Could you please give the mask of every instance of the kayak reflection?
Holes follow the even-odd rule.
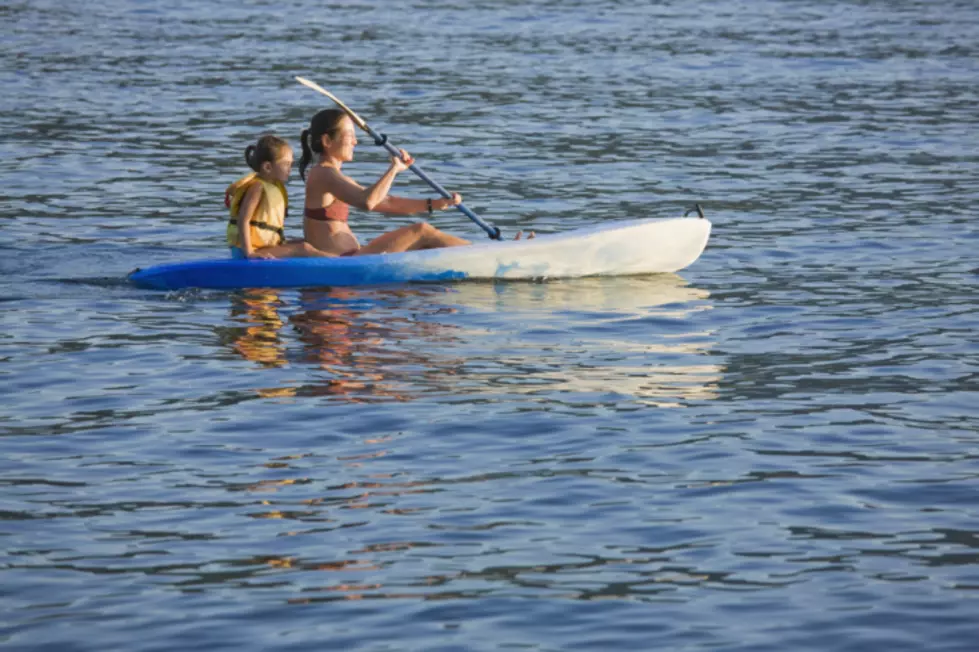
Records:
[[[422,285],[393,288],[345,288],[293,291],[248,291],[232,296],[232,318],[240,322],[228,344],[237,354],[264,368],[288,366],[302,370],[298,384],[260,389],[261,396],[331,396],[350,401],[404,401],[442,396],[490,400],[514,399],[542,403],[613,403],[621,400],[661,406],[681,405],[686,401],[713,398],[723,369],[712,350],[709,292],[690,286],[676,274],[644,277],[581,279],[543,283],[465,283],[448,286]]]

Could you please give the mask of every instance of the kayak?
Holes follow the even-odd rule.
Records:
[[[253,259],[211,259],[160,265],[132,271],[127,278],[138,287],[158,290],[273,288],[370,285],[415,282],[446,282],[468,280],[530,280],[592,276],[610,276],[676,272],[694,263],[705,249],[712,224],[705,218],[678,218],[630,220],[516,241],[490,241],[466,246],[395,253],[323,258]]]
[[[526,280],[677,272],[695,262],[704,250],[712,225],[707,219],[696,217],[677,218],[629,220],[515,241],[491,241],[465,246],[396,253],[324,258],[252,259],[211,259],[160,265],[132,271],[127,278],[138,287],[158,290],[273,288],[370,285],[415,282],[444,282],[481,279]]]

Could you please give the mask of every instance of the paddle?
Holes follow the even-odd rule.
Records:
[[[328,97],[342,110],[348,115],[355,124],[370,135],[374,140],[375,144],[383,147],[392,155],[400,158],[400,151],[389,143],[386,135],[380,134],[374,130],[358,115],[330,92],[310,80],[298,76],[294,78],[300,83]],[[484,230],[491,239],[499,240],[503,239],[499,227],[489,225],[463,204],[461,203],[455,207]],[[440,194],[444,198],[451,199],[452,195],[439,184],[433,180],[416,165],[412,164],[408,168]]]

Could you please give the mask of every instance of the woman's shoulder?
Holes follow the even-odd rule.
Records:
[[[307,192],[311,190],[316,191],[328,192],[331,187],[335,187],[339,183],[350,180],[337,168],[325,166],[318,166],[309,170],[307,174],[306,183]]]
[[[307,180],[332,179],[345,177],[344,176],[341,171],[335,167],[318,165],[310,168],[307,173]]]

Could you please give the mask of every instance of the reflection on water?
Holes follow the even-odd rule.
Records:
[[[448,348],[453,342],[452,328],[438,322],[425,320],[426,313],[452,308],[423,306],[421,314],[403,311],[398,307],[401,300],[425,302],[424,290],[403,289],[380,291],[364,294],[347,288],[316,291],[300,291],[299,310],[288,317],[302,347],[302,361],[320,368],[327,374],[326,393],[342,396],[352,401],[362,400],[366,397],[411,400],[410,383],[423,383],[428,387],[447,390],[453,371],[462,362],[449,356],[438,356],[431,359],[423,352],[433,343]]]
[[[238,486],[226,485],[229,490],[259,496],[258,509],[250,508],[247,517],[290,524],[277,529],[277,536],[299,541],[322,538],[332,532],[363,527],[376,518],[415,516],[431,509],[410,505],[410,500],[440,491],[438,478],[409,479],[404,472],[391,472],[371,466],[398,452],[396,436],[368,437],[349,446],[343,454],[303,453],[274,457],[262,466],[274,470],[281,477]],[[297,555],[292,544],[279,546],[293,551],[289,554],[256,554],[229,562],[237,571],[232,581],[245,584],[260,581],[270,575],[291,574],[287,583],[304,596],[287,598],[289,604],[302,604],[323,601],[418,597],[422,594],[405,592],[405,587],[388,586],[371,578],[388,564],[391,556],[443,547],[437,542],[408,540],[389,537],[382,541],[362,542],[340,551],[307,550]],[[201,570],[179,586],[193,590],[209,584],[228,584],[228,573],[208,573]],[[332,471],[342,482],[323,482],[307,475],[314,469],[333,462],[341,467]],[[413,578],[412,583],[426,588],[431,582],[426,578]]]
[[[597,278],[545,283],[472,283],[444,286],[415,286],[394,288],[333,288],[297,291],[251,290],[231,295],[231,318],[240,325],[219,329],[221,341],[242,357],[260,367],[303,366],[317,381],[283,386],[257,388],[262,397],[331,396],[354,402],[386,400],[407,401],[431,395],[466,395],[488,399],[516,394],[545,397],[614,395],[633,402],[663,406],[681,405],[684,400],[712,399],[723,368],[709,354],[712,333],[704,329],[696,314],[711,308],[708,291],[692,287],[676,274],[629,278]]]
[[[250,361],[265,367],[280,367],[286,364],[283,344],[278,333],[284,324],[279,314],[279,309],[282,304],[277,292],[270,290],[249,290],[232,296],[231,322],[241,322],[241,326],[220,328],[219,333],[222,343],[229,345],[235,352]]]

